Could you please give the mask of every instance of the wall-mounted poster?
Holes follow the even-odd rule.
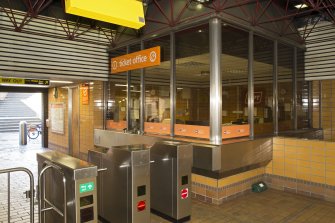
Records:
[[[65,125],[64,120],[65,104],[60,102],[56,103],[51,103],[50,105],[51,127],[51,131],[55,133],[64,134],[64,127]]]

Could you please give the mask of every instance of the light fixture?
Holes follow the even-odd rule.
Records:
[[[198,31],[198,33],[202,33],[203,32],[200,28]]]
[[[294,6],[295,8],[300,9],[306,8],[309,6],[306,4],[298,4]]]
[[[196,2],[203,3],[209,3],[211,1],[209,0],[195,0]]]
[[[60,83],[67,84],[71,84],[74,82],[70,81],[66,81],[54,80],[50,80],[50,83]]]
[[[199,4],[195,7],[199,10],[201,10],[203,7],[203,5],[201,4]]]
[[[0,83],[0,86],[16,87],[25,87],[40,88],[49,88],[49,85],[38,85],[24,84],[25,85],[18,84],[14,84]]]

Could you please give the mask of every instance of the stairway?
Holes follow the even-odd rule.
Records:
[[[35,112],[25,104],[22,100],[27,99],[33,95],[30,93],[8,93],[0,98],[0,132],[15,132],[19,131],[19,125],[20,121],[25,121],[29,124],[38,124],[42,122],[37,116]]]

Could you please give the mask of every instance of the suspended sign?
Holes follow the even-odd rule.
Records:
[[[160,65],[161,60],[160,53],[160,47],[158,46],[156,47],[150,48],[148,49],[125,55],[117,57],[111,59],[111,73],[114,74],[116,73],[148,67]]]
[[[84,17],[115,24],[120,25],[127,27],[138,29],[144,26],[145,24],[143,5],[142,1],[134,0],[94,0],[96,1],[88,0],[65,0],[65,7],[66,13],[72,14]]]
[[[50,81],[49,80],[31,79],[16,78],[4,77],[0,77],[0,84],[13,85],[29,85],[44,86],[48,86],[50,85]]]

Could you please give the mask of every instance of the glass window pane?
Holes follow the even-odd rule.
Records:
[[[129,99],[130,101],[128,110],[130,115],[129,124],[129,131],[136,131],[140,130],[140,116],[141,118],[140,109],[141,89],[140,81],[141,71],[141,70],[137,69],[139,70],[134,70],[130,71],[130,82],[128,86],[130,86],[130,95]],[[137,52],[141,50],[141,46],[140,44],[136,44],[129,47],[129,53],[132,53]]]
[[[127,92],[127,73],[118,73],[110,75],[110,80],[107,86],[107,99],[106,122],[106,129],[121,130],[125,129],[126,127]],[[126,54],[126,48],[122,48],[115,51],[111,52],[111,58],[119,56]]]
[[[310,86],[311,88],[309,81],[305,81],[304,78],[305,77],[304,72],[304,51],[302,50],[298,50],[297,55],[297,121],[298,129],[302,129],[310,127],[312,123],[310,122],[313,120],[309,120],[309,109],[310,103],[309,105]]]
[[[209,127],[199,128],[199,126],[209,126],[209,107],[210,99],[209,95],[210,75],[209,71],[210,67],[209,54],[209,29],[208,24],[201,26],[192,28],[176,33],[176,85],[177,89],[176,102],[176,125],[182,125],[180,128],[177,126],[175,134],[196,137],[209,138]],[[198,129],[194,130],[191,130],[193,127]]]
[[[145,48],[147,49],[152,47],[161,46],[161,62],[160,66],[150,67],[145,69],[145,132],[149,133],[166,134],[170,134],[170,67],[170,36],[166,36],[145,42]]]
[[[293,113],[293,89],[292,85],[293,69],[293,47],[287,46],[282,44],[278,44],[278,127],[279,131],[293,130],[292,111]]]
[[[257,135],[272,134],[274,129],[273,126],[273,57],[274,45],[273,41],[264,38],[259,36],[255,36],[254,39],[254,117],[254,134]]]
[[[244,31],[227,26],[222,26],[222,54],[221,63],[222,81],[223,85],[222,90],[222,124],[224,125],[243,124],[248,122],[248,102],[247,98],[248,90],[248,33]]]

